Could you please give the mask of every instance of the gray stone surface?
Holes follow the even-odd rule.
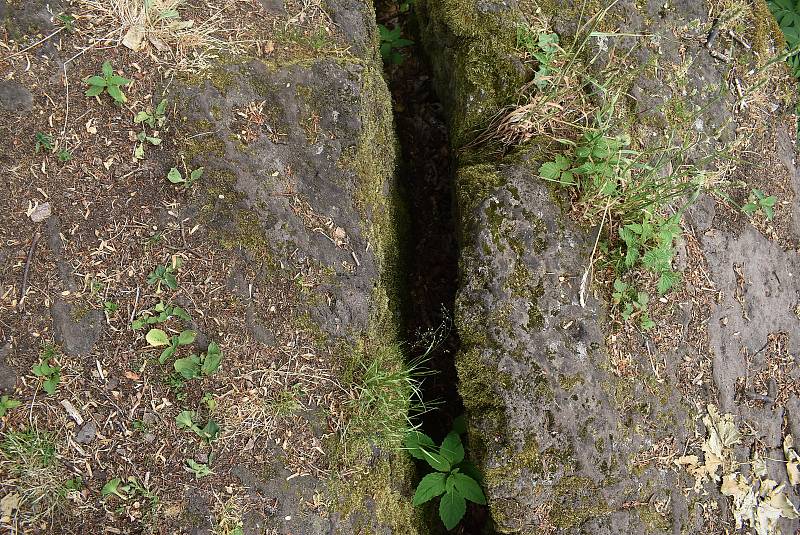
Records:
[[[33,97],[30,91],[21,84],[12,80],[0,81],[0,110],[13,113],[27,113],[32,111],[33,107]]]
[[[87,355],[92,351],[100,336],[104,320],[103,312],[99,310],[76,311],[72,306],[59,299],[55,301],[51,308],[51,312],[53,320],[53,330],[56,342],[60,344],[64,353],[71,356]]]

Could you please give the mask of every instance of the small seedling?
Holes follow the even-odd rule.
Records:
[[[0,399],[0,418],[4,417],[7,411],[14,408],[20,406],[21,402],[10,398],[6,395],[3,395]]]
[[[95,75],[88,78],[85,81],[90,87],[86,90],[85,95],[91,97],[97,97],[105,91],[111,96],[114,101],[120,104],[124,103],[128,100],[120,87],[132,84],[131,80],[125,78],[118,75],[114,74],[113,68],[110,62],[107,61],[102,64],[102,75]]]
[[[517,46],[524,48],[534,58],[538,61],[538,69],[534,76],[533,82],[539,90],[545,89],[550,83],[554,69],[553,65],[556,55],[559,50],[559,38],[557,34],[553,33],[541,33],[537,36],[528,28],[524,26],[519,26],[517,30]]]
[[[166,120],[165,112],[167,104],[167,99],[162,99],[155,109],[148,108],[143,111],[139,111],[134,118],[134,123],[147,125],[151,128],[160,128],[165,124]]]
[[[217,401],[215,399],[213,394],[209,393],[205,393],[201,401],[201,402],[205,404],[211,414],[216,410],[217,405]]]
[[[122,484],[122,479],[118,477],[110,480],[101,488],[101,496],[105,497],[110,496],[115,496],[122,500],[127,500],[130,496],[131,486],[127,484]]]
[[[612,294],[612,302],[622,307],[622,318],[627,321],[633,318],[639,317],[640,321],[640,325],[643,330],[649,330],[655,327],[655,322],[653,322],[648,313],[647,308],[649,297],[646,292],[637,292],[633,286],[617,278],[614,283],[614,291]]]
[[[36,377],[43,378],[42,386],[45,391],[51,395],[55,393],[60,379],[60,375],[61,367],[50,364],[55,354],[55,348],[49,345],[45,347],[40,355],[40,363],[32,367],[32,371]]]
[[[197,168],[189,173],[188,177],[184,177],[180,171],[173,166],[168,173],[167,178],[172,184],[181,185],[186,189],[190,189],[195,182],[202,177],[204,171],[204,167]]]
[[[166,322],[172,317],[176,317],[184,321],[191,321],[189,314],[182,308],[178,306],[166,305],[162,302],[158,302],[151,310],[145,310],[140,313],[139,317],[134,320],[131,325],[133,330],[140,330],[149,325]]]
[[[200,479],[214,474],[207,464],[199,463],[192,459],[186,459],[186,464],[189,471],[194,474],[196,479]]]
[[[166,360],[172,357],[180,346],[186,346],[192,344],[196,337],[196,332],[191,330],[185,330],[176,335],[168,336],[166,332],[160,329],[153,328],[148,331],[146,336],[146,340],[151,347],[160,347],[167,346],[162,352],[159,358],[159,363],[164,364]]]
[[[159,266],[152,272],[148,276],[147,281],[149,285],[157,285],[156,293],[160,293],[161,285],[163,284],[173,290],[177,289],[178,284],[175,275],[182,265],[182,259],[176,255],[172,257],[172,261],[170,265]]]
[[[203,428],[200,428],[198,424],[195,421],[196,415],[194,411],[188,411],[184,410],[175,419],[177,427],[181,429],[187,429],[192,431],[202,439],[209,443],[216,440],[220,429],[218,424],[213,420],[209,419]]]
[[[380,52],[385,62],[397,65],[402,64],[405,58],[400,49],[412,45],[413,41],[401,37],[402,27],[398,24],[394,29],[390,30],[385,25],[379,25],[380,41]]]
[[[425,476],[419,483],[412,501],[414,506],[419,506],[438,496],[442,496],[439,505],[439,515],[447,530],[453,529],[463,517],[466,511],[466,500],[483,505],[487,502],[479,482],[480,476],[473,464],[464,460],[465,451],[457,429],[449,432],[438,449],[430,436],[416,430],[407,434],[404,441],[407,450],[414,458],[425,461],[436,471]]]
[[[164,378],[163,382],[173,393],[177,401],[184,401],[187,396],[185,389],[185,381],[180,375],[176,374],[172,374]]]
[[[134,150],[134,158],[138,160],[144,159],[145,153],[145,148],[146,144],[157,146],[161,144],[162,139],[154,136],[148,136],[145,131],[141,131],[136,135],[137,143]]]
[[[64,13],[57,16],[57,19],[69,33],[73,32],[75,28],[75,24],[76,18],[70,14]]]
[[[68,150],[63,148],[58,151],[57,156],[58,160],[65,163],[71,160],[72,158],[72,153]]]
[[[133,476],[129,476],[126,480],[117,477],[110,480],[101,488],[101,496],[105,497],[114,496],[123,501],[131,499],[138,495],[151,502],[151,507],[155,507],[158,502],[158,497],[151,491],[139,482],[137,478]]]
[[[106,312],[110,314],[115,312],[119,309],[119,305],[118,304],[111,301],[106,301],[103,303],[103,307]]]
[[[53,151],[53,138],[47,134],[38,131],[35,135],[35,153],[39,153],[41,149],[45,149],[49,151]]]
[[[774,207],[777,202],[777,198],[774,196],[766,196],[763,191],[756,189],[752,189],[748,202],[742,207],[742,211],[746,214],[751,217],[756,213],[760,211],[763,213],[767,221],[771,221],[774,217]]]
[[[199,355],[193,354],[185,358],[177,359],[174,363],[174,369],[184,378],[188,380],[211,375],[219,368],[223,354],[216,342],[211,342],[208,347],[207,351]]]

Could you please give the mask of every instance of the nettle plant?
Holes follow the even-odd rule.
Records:
[[[466,500],[482,505],[486,505],[486,499],[479,483],[480,476],[474,465],[464,460],[465,452],[459,433],[454,430],[449,433],[438,448],[430,437],[415,429],[406,435],[404,443],[410,455],[417,459],[427,462],[435,471],[423,477],[417,488],[412,502],[414,506],[419,506],[441,495],[439,506],[439,515],[446,529],[451,530],[460,522],[466,511]]]
[[[401,49],[412,45],[413,41],[402,37],[402,28],[399,24],[390,30],[385,25],[379,25],[380,43],[380,52],[385,62],[396,65],[402,64],[405,59]]]
[[[559,36],[554,33],[536,33],[526,26],[520,25],[517,29],[517,46],[525,49],[539,64],[533,80],[534,85],[541,90],[545,89],[549,84],[552,77],[556,72],[554,65],[559,51]]]
[[[102,64],[102,74],[89,77],[85,81],[89,86],[84,95],[90,97],[98,97],[105,91],[116,103],[122,104],[128,101],[121,88],[132,83],[132,81],[119,75],[115,74],[112,65],[107,61]]]
[[[672,269],[676,241],[681,235],[680,219],[684,210],[696,200],[705,184],[706,175],[692,165],[679,165],[674,173],[663,173],[668,161],[682,156],[683,147],[667,147],[646,153],[630,148],[631,140],[627,135],[611,133],[611,115],[617,100],[612,98],[611,103],[597,114],[593,127],[587,130],[577,142],[561,141],[567,145],[566,150],[540,166],[539,173],[544,180],[575,189],[578,197],[577,206],[586,222],[607,229],[606,238],[598,243],[598,248],[617,276],[612,297],[613,304],[619,305],[623,319],[639,318],[641,328],[646,330],[656,326],[647,313],[648,295],[637,290],[632,282],[624,280],[640,268],[658,275],[657,292],[663,296],[679,282],[681,276]],[[671,212],[670,216],[660,215]]]
[[[142,125],[142,130],[136,134],[136,139],[137,143],[134,150],[134,159],[144,159],[145,153],[145,147],[148,145],[157,146],[161,144],[162,140],[159,136],[159,130],[166,122],[166,118],[165,114],[167,103],[167,99],[162,99],[155,109],[149,108],[138,112],[134,118],[134,123],[138,125]],[[146,126],[153,130],[148,133]]]
[[[767,221],[771,221],[774,217],[774,207],[777,202],[777,198],[774,196],[768,196],[762,191],[758,189],[752,189],[747,203],[742,207],[742,211],[746,214],[751,217],[758,212],[762,212]]]

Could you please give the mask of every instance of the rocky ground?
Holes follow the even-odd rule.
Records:
[[[74,533],[305,533],[414,530],[415,516],[408,498],[408,462],[398,451],[413,386],[399,349],[397,213],[394,136],[371,7],[358,2],[332,5],[274,2],[155,3],[148,19],[137,2],[102,3],[83,0],[69,3],[3,2],[0,90],[3,180],[0,201],[0,340],[2,344],[2,525],[13,532]],[[85,95],[95,74],[115,85],[96,96]]]
[[[472,505],[455,533],[698,534],[799,532],[800,394],[797,360],[800,311],[796,83],[782,59],[783,37],[765,1],[641,2],[419,0],[414,2],[255,0],[137,2],[5,0],[0,6],[0,484],[0,530],[11,533],[439,533],[438,497],[420,509],[411,505],[415,484],[428,468],[402,450],[408,426],[419,423],[438,443],[466,411],[468,456],[478,468],[489,507]]]

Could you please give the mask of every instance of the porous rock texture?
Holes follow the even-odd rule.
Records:
[[[772,458],[781,460],[783,435],[799,426],[797,379],[799,273],[797,177],[793,104],[781,88],[794,87],[783,69],[766,81],[748,111],[741,106],[735,87],[759,60],[762,65],[781,48],[781,36],[764,2],[751,2],[738,15],[749,30],[746,46],[728,36],[729,4],[722,2],[517,2],[426,0],[418,4],[424,45],[450,118],[454,148],[460,150],[455,183],[461,237],[460,286],[455,315],[462,346],[457,359],[459,386],[467,410],[472,454],[485,474],[485,487],[493,519],[500,533],[673,534],[725,533],[734,527],[729,501],[707,481],[699,494],[692,489],[695,480],[672,462],[682,454],[697,453],[706,431],[698,419],[712,403],[751,431],[736,451],[746,457],[756,443]],[[539,166],[552,157],[555,143],[540,137],[502,157],[466,144],[505,107],[517,103],[516,91],[533,75],[519,59],[516,27],[548,27],[558,33],[564,50],[574,46],[576,31],[592,16],[606,10],[592,29],[606,34],[587,40],[585,58],[597,57],[588,70],[594,74],[617,61],[632,77],[624,92],[629,134],[642,145],[678,128],[699,140],[689,157],[699,161],[725,143],[738,142],[748,155],[732,176],[742,184],[736,202],[743,205],[751,187],[780,195],[779,213],[771,226],[744,218],[719,196],[702,195],[685,216],[677,268],[685,270],[681,289],[666,296],[653,314],[657,327],[644,333],[615,324],[604,288],[582,289],[598,229],[581,224],[566,192],[547,185],[538,175]],[[769,477],[787,483],[783,462],[769,464]],[[780,519],[782,533],[795,533],[798,520]],[[691,122],[675,110],[683,106],[693,111]],[[787,497],[797,505],[796,489],[787,484]]]

